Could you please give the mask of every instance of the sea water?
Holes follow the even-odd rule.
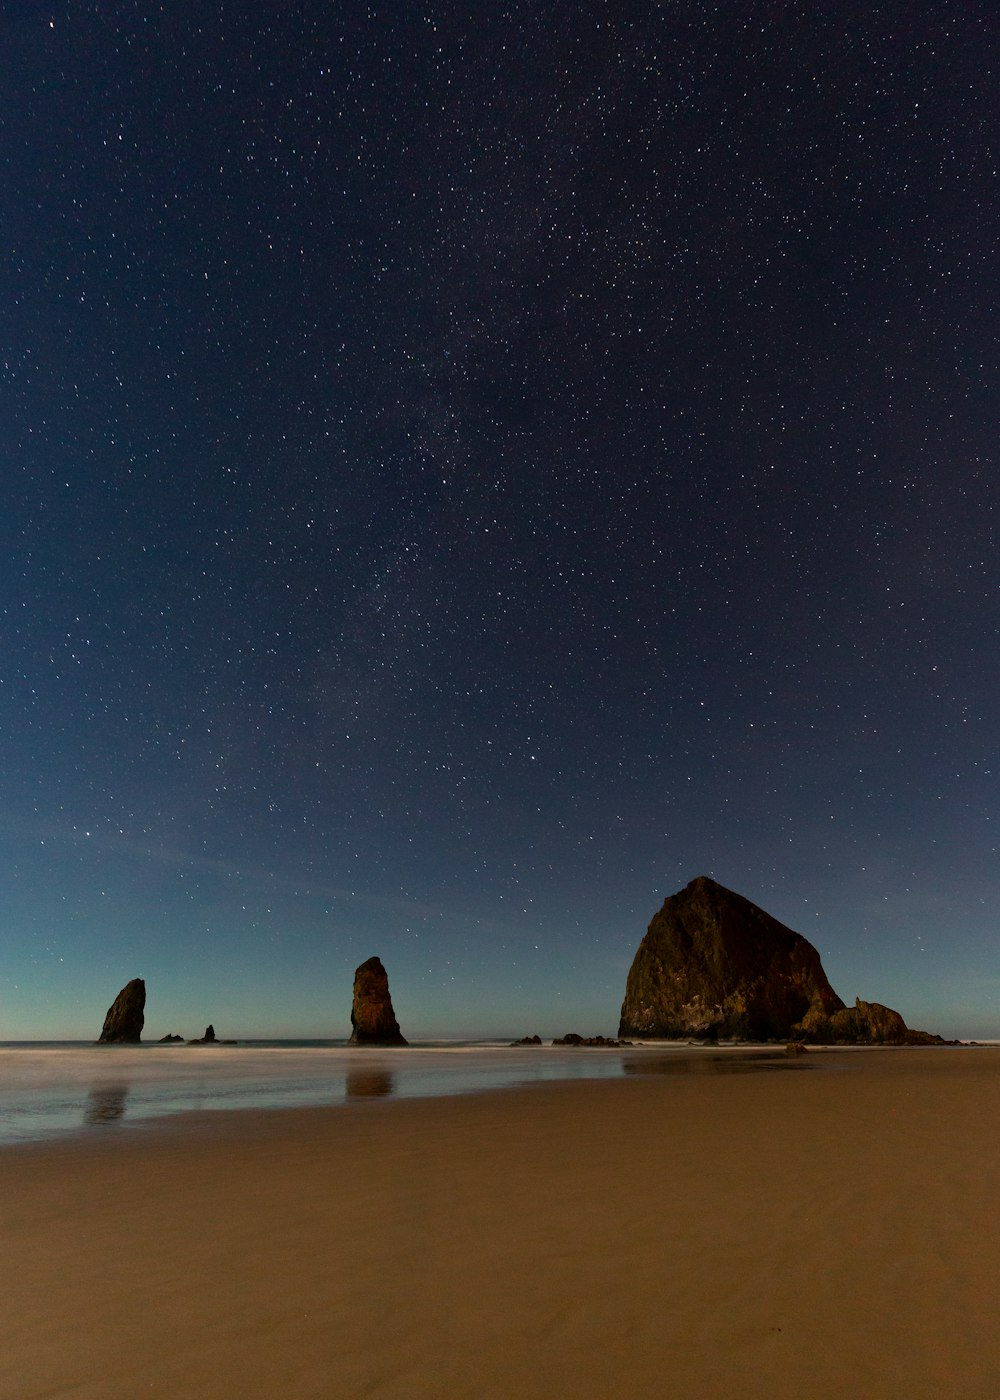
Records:
[[[347,1046],[342,1040],[195,1045],[95,1046],[89,1043],[0,1043],[0,1146],[139,1125],[168,1116],[201,1111],[271,1109],[349,1104],[377,1098],[452,1095],[507,1088],[550,1080],[608,1078],[633,1074],[803,1067],[782,1057],[780,1050],[711,1050],[705,1047],[516,1047],[490,1042],[435,1042],[394,1049]]]

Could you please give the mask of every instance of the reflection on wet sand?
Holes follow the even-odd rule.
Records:
[[[811,1068],[800,1058],[786,1058],[781,1051],[761,1051],[744,1054],[711,1054],[703,1053],[644,1059],[625,1059],[622,1066],[624,1075],[699,1074],[751,1073],[778,1070],[799,1070]]]
[[[117,1121],[124,1117],[129,1088],[128,1084],[98,1087],[91,1090],[84,1111],[84,1124],[95,1125]]]
[[[347,1097],[383,1097],[391,1095],[395,1089],[395,1077],[389,1070],[369,1067],[362,1069],[354,1069],[347,1072],[345,1088]]]

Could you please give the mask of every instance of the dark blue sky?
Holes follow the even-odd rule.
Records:
[[[9,6],[2,33],[0,461],[0,1038],[93,1034],[126,979],[147,978],[147,1032],[345,1035],[354,966],[374,952],[386,963],[403,1032],[411,1036],[614,1030],[633,950],[663,897],[705,872],[813,939],[840,995],[885,1001],[928,1030],[1000,1037],[997,716],[999,681],[997,510],[998,29],[987,5],[606,4],[366,5],[75,4]]]

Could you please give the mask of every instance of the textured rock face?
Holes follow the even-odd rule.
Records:
[[[877,1003],[869,1003],[857,998],[854,1007],[846,1008],[828,1017],[811,1012],[804,1018],[798,1030],[803,1037],[819,1042],[840,1042],[863,1044],[930,1045],[947,1043],[940,1036],[908,1028],[899,1012]]]
[[[848,1009],[829,983],[814,945],[750,902],[706,877],[698,877],[680,892],[668,898],[652,922],[636,954],[628,976],[619,1035],[671,1038],[774,1040],[821,1043],[892,1044],[943,1044],[940,1037],[908,1029],[899,1013],[878,1004],[858,1001]]]
[[[739,895],[704,877],[698,877],[680,892],[668,898],[652,922],[636,954],[628,976],[618,1035],[716,1039],[720,1037],[755,1040],[805,1038],[795,1029],[805,1016],[829,1017],[845,1008],[825,976],[817,950],[806,940]]]
[[[136,1044],[140,1042],[144,1022],[145,982],[137,978],[132,980],[120,991],[107,1013],[98,1044]]]
[[[386,971],[378,957],[372,957],[358,967],[355,974],[351,1017],[352,1033],[349,1043],[355,1045],[401,1046],[408,1044],[402,1035],[393,1010]]]

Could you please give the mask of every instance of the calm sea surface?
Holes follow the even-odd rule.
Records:
[[[0,1043],[0,1146],[76,1133],[120,1131],[169,1115],[219,1109],[246,1110],[348,1104],[389,1096],[422,1097],[471,1093],[550,1080],[620,1077],[628,1074],[723,1072],[807,1067],[783,1057],[780,1049],[720,1049],[650,1046],[631,1049],[539,1047],[523,1048],[484,1042],[417,1043],[405,1049],[348,1048],[342,1041],[244,1042],[234,1046],[143,1045],[136,1047],[95,1046],[89,1043]]]

